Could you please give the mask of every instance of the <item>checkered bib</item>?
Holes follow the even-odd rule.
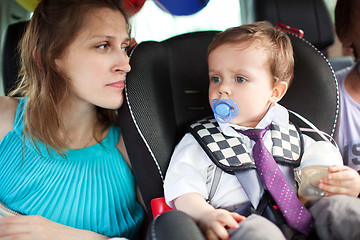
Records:
[[[251,156],[249,150],[245,145],[240,138],[227,136],[223,134],[216,120],[212,116],[195,122],[190,125],[190,131],[200,144],[214,163],[216,165],[224,171],[232,174],[238,170],[250,168],[256,168],[254,161]],[[270,128],[272,141],[273,141],[272,154],[276,162],[289,164],[294,167],[298,167],[300,163],[301,153],[301,137],[295,126],[290,121],[289,129],[282,128],[274,123],[272,123]]]

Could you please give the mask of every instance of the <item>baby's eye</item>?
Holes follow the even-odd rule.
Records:
[[[239,83],[244,83],[242,82],[248,81],[243,77],[236,77],[236,81]]]
[[[214,83],[218,83],[222,80],[218,77],[213,77],[212,79]]]

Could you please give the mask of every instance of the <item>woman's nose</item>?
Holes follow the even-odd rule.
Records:
[[[113,71],[116,72],[122,72],[126,73],[130,72],[131,68],[130,64],[129,63],[129,58],[126,52],[121,51],[120,53],[117,53],[116,63],[113,68]]]

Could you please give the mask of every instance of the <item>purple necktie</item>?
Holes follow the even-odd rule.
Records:
[[[290,227],[291,227],[306,235],[309,233],[312,222],[312,217],[309,211],[305,208],[289,185],[284,175],[278,166],[273,157],[266,148],[262,139],[265,133],[270,127],[270,125],[264,129],[251,129],[243,131],[238,131],[240,132],[256,142],[252,151],[254,160],[261,179],[276,203]]]

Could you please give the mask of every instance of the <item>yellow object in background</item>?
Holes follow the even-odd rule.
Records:
[[[27,10],[31,12],[33,12],[38,4],[41,0],[16,0],[17,4],[18,3]]]

